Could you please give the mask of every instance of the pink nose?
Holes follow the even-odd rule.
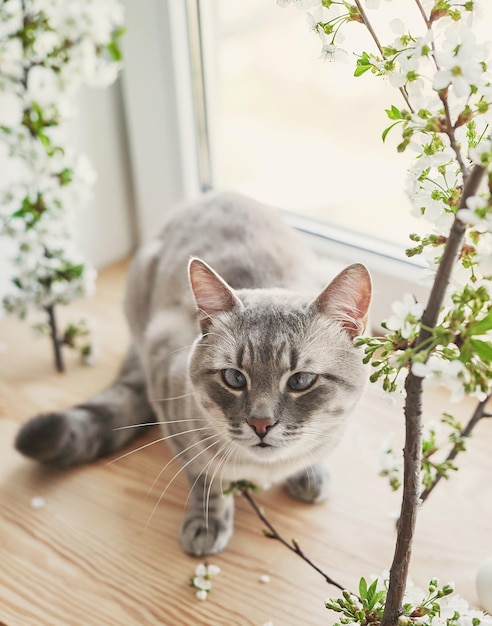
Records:
[[[252,427],[257,435],[262,439],[265,437],[269,429],[273,427],[276,423],[273,419],[269,418],[258,418],[252,417],[247,420],[248,424]]]

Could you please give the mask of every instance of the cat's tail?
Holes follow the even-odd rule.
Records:
[[[131,349],[115,382],[109,387],[86,402],[63,411],[41,414],[31,419],[21,427],[15,442],[16,449],[23,454],[42,463],[63,467],[84,463],[105,455],[122,447],[141,432],[142,428],[130,426],[156,421],[153,412],[147,398],[143,371],[135,351]]]

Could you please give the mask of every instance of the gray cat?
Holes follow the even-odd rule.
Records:
[[[41,462],[63,467],[86,462],[119,449],[134,437],[139,429],[123,427],[160,421],[174,453],[183,465],[190,482],[189,506],[179,534],[183,550],[195,556],[221,552],[233,532],[233,498],[222,495],[229,482],[243,479],[262,484],[283,481],[291,497],[306,502],[318,502],[327,497],[329,477],[323,463],[340,436],[348,415],[362,394],[366,377],[360,351],[352,341],[365,330],[372,285],[366,268],[358,263],[346,268],[323,290],[319,275],[319,263],[299,235],[285,225],[274,210],[234,194],[210,194],[174,213],[159,236],[142,247],[130,268],[125,307],[132,335],[132,346],[115,384],[85,403],[65,411],[40,415],[27,422],[17,435],[16,446],[20,452]]]

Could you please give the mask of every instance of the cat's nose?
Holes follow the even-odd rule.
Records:
[[[251,426],[260,439],[263,439],[271,428],[276,425],[276,421],[270,418],[260,418],[252,417],[247,420],[248,425]]]

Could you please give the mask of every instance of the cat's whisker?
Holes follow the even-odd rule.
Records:
[[[164,402],[169,401],[178,400],[189,397],[194,395],[193,392],[189,392],[191,393],[183,394],[178,396],[163,398],[149,398],[150,401],[159,402]]]
[[[185,504],[187,505],[192,494],[195,488],[195,487],[205,471],[213,460],[214,460],[215,456],[207,462],[202,468],[196,477],[194,481],[189,490],[187,498]],[[215,442],[219,444],[219,441]],[[222,448],[222,446],[219,451],[219,453]],[[205,489],[205,483],[204,485],[204,491]]]
[[[336,435],[328,433],[304,433],[304,439],[316,443],[320,444],[320,438],[323,438],[325,440],[329,440],[338,442],[341,438],[341,435]]]
[[[198,343],[193,342],[193,343],[176,349],[166,354],[166,357],[169,357],[182,351],[193,348],[194,346],[199,347],[211,347],[212,344],[206,344],[202,342]]]
[[[181,456],[185,454],[195,447],[209,441],[211,438],[219,436],[215,433],[195,442],[188,446],[172,457],[160,471],[154,479],[150,487],[147,492],[146,497],[148,497],[151,492],[161,476],[170,465],[174,462]]]
[[[213,483],[217,474],[220,468],[222,469],[227,458],[228,453],[218,460],[218,462],[210,480],[209,485],[207,492],[206,501],[205,513],[206,527],[208,528],[209,511],[210,499],[210,495]],[[223,449],[231,446],[230,442],[226,442],[219,450],[215,456],[214,459],[221,453]],[[206,480],[205,483],[206,486]]]
[[[147,443],[120,456],[106,463],[105,466],[111,465],[133,454],[156,444],[186,433],[191,433],[205,430],[209,430],[212,428],[209,426],[195,429],[191,429],[187,431],[183,431],[162,437]]]
[[[178,420],[166,420],[150,422],[140,423],[118,427],[111,430],[115,431],[124,430],[133,428],[137,428],[149,426],[168,424],[174,424],[186,422],[209,421],[205,418],[186,418]]]
[[[234,462],[232,465],[229,461],[230,457],[235,453],[237,456],[238,452],[238,451],[236,447],[231,443],[229,452],[227,454],[225,462],[227,462],[231,467],[231,464],[234,469],[234,473],[236,469]],[[225,463],[222,466],[220,478],[220,492],[224,494],[223,477],[223,470],[225,466]]]
[[[168,490],[171,485],[175,480],[186,468],[189,465],[194,461],[201,455],[208,451],[211,447],[212,448],[220,442],[220,437],[218,434],[219,439],[208,446],[201,450],[181,467],[173,476],[168,483],[164,489],[161,493],[152,511],[146,524],[147,529],[157,509]]]

